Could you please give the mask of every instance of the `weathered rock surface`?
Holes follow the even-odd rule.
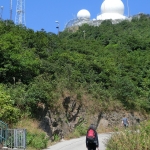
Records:
[[[129,118],[131,126],[132,125],[134,125],[140,122],[141,121],[145,120],[148,118],[146,116],[142,114],[137,112],[133,112],[122,110],[116,110],[109,112],[102,112],[104,111],[95,112],[95,114],[89,114],[89,112],[85,106],[86,105],[81,104],[75,97],[67,96],[62,100],[62,107],[56,111],[46,110],[46,112],[42,117],[40,126],[51,138],[52,140],[54,137],[54,135],[58,135],[61,138],[63,138],[71,132],[73,132],[76,126],[83,122],[88,126],[91,124],[89,123],[93,123],[97,126],[97,130],[101,132],[103,128],[103,131],[113,127],[120,126],[121,124],[121,120],[124,114]]]

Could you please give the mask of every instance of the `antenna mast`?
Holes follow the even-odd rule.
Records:
[[[130,13],[128,0],[127,1],[127,5],[128,13],[128,17],[130,17]]]
[[[25,26],[25,0],[17,0],[16,14],[15,22],[17,25],[21,25]]]
[[[1,10],[0,15],[0,20],[2,20],[3,8],[5,7],[1,6],[0,7]]]
[[[10,20],[12,20],[12,0],[10,0]]]

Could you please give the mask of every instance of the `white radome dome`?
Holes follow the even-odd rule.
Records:
[[[127,18],[123,15],[124,13],[124,5],[122,1],[120,0],[106,0],[102,3],[101,8],[101,15],[99,15],[97,16],[97,20],[105,20],[110,19],[115,20],[119,19],[123,20]]]
[[[124,5],[122,1],[120,0],[106,0],[102,3],[101,7],[101,11],[102,15],[104,13],[117,13],[121,15],[125,14],[124,13]]]
[[[77,18],[80,19],[90,19],[90,15],[91,16],[89,11],[85,9],[80,10],[77,14]]]

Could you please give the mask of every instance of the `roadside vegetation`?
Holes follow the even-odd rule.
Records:
[[[111,110],[117,106],[139,111],[150,112],[150,31],[149,27],[150,21],[150,16],[145,14],[141,14],[140,17],[135,17],[131,22],[127,21],[123,21],[117,24],[112,24],[111,21],[105,21],[98,27],[90,26],[86,24],[82,26],[75,32],[69,32],[66,30],[60,33],[59,37],[53,33],[47,32],[43,29],[40,31],[35,31],[22,26],[16,26],[13,22],[8,20],[0,21],[0,111],[1,109],[0,120],[6,122],[11,127],[18,123],[18,121],[28,118],[33,119],[40,120],[37,104],[42,102],[48,108],[52,110],[58,107],[58,99],[62,96],[64,91],[68,90],[78,95],[81,102],[84,93],[88,94],[101,110]],[[78,133],[83,134],[79,128],[77,128],[74,134],[78,135]],[[83,30],[86,32],[84,40]],[[57,140],[60,138],[55,135],[55,139]],[[31,137],[32,133],[29,136]]]
[[[113,134],[111,138],[106,145],[107,145],[107,150],[149,150],[150,146],[150,135],[149,137],[150,131],[150,121],[146,122],[144,122],[137,126],[133,129],[134,128],[129,129]]]
[[[22,128],[26,129],[27,136],[26,137],[27,150],[40,150],[45,148],[50,144],[49,142],[49,138],[47,134],[41,129],[39,127],[39,121],[38,121],[34,119],[25,118],[27,119],[23,119],[17,122],[18,123],[14,125],[13,128]]]

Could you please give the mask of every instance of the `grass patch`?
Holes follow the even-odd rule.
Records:
[[[18,127],[16,128],[22,128],[27,130],[27,140],[26,138],[27,144],[26,142],[27,146],[27,150],[32,150],[43,149],[47,147],[49,140],[49,138],[45,132],[39,128],[39,122],[35,120],[29,119],[25,119],[27,120],[22,120],[17,123],[14,127],[14,128]]]
[[[67,135],[68,136],[64,138],[66,139],[79,138],[79,137],[84,136],[86,135],[88,127],[83,123],[82,125],[82,123],[77,126],[76,127],[74,131],[74,132],[71,133]]]
[[[118,132],[118,133],[112,135],[111,139],[107,142],[106,147],[107,145],[107,150],[148,150],[150,147],[150,135],[149,137],[150,131],[150,121],[146,122],[143,123],[139,125],[141,126],[137,126],[136,125],[135,130],[130,130],[130,129]]]

